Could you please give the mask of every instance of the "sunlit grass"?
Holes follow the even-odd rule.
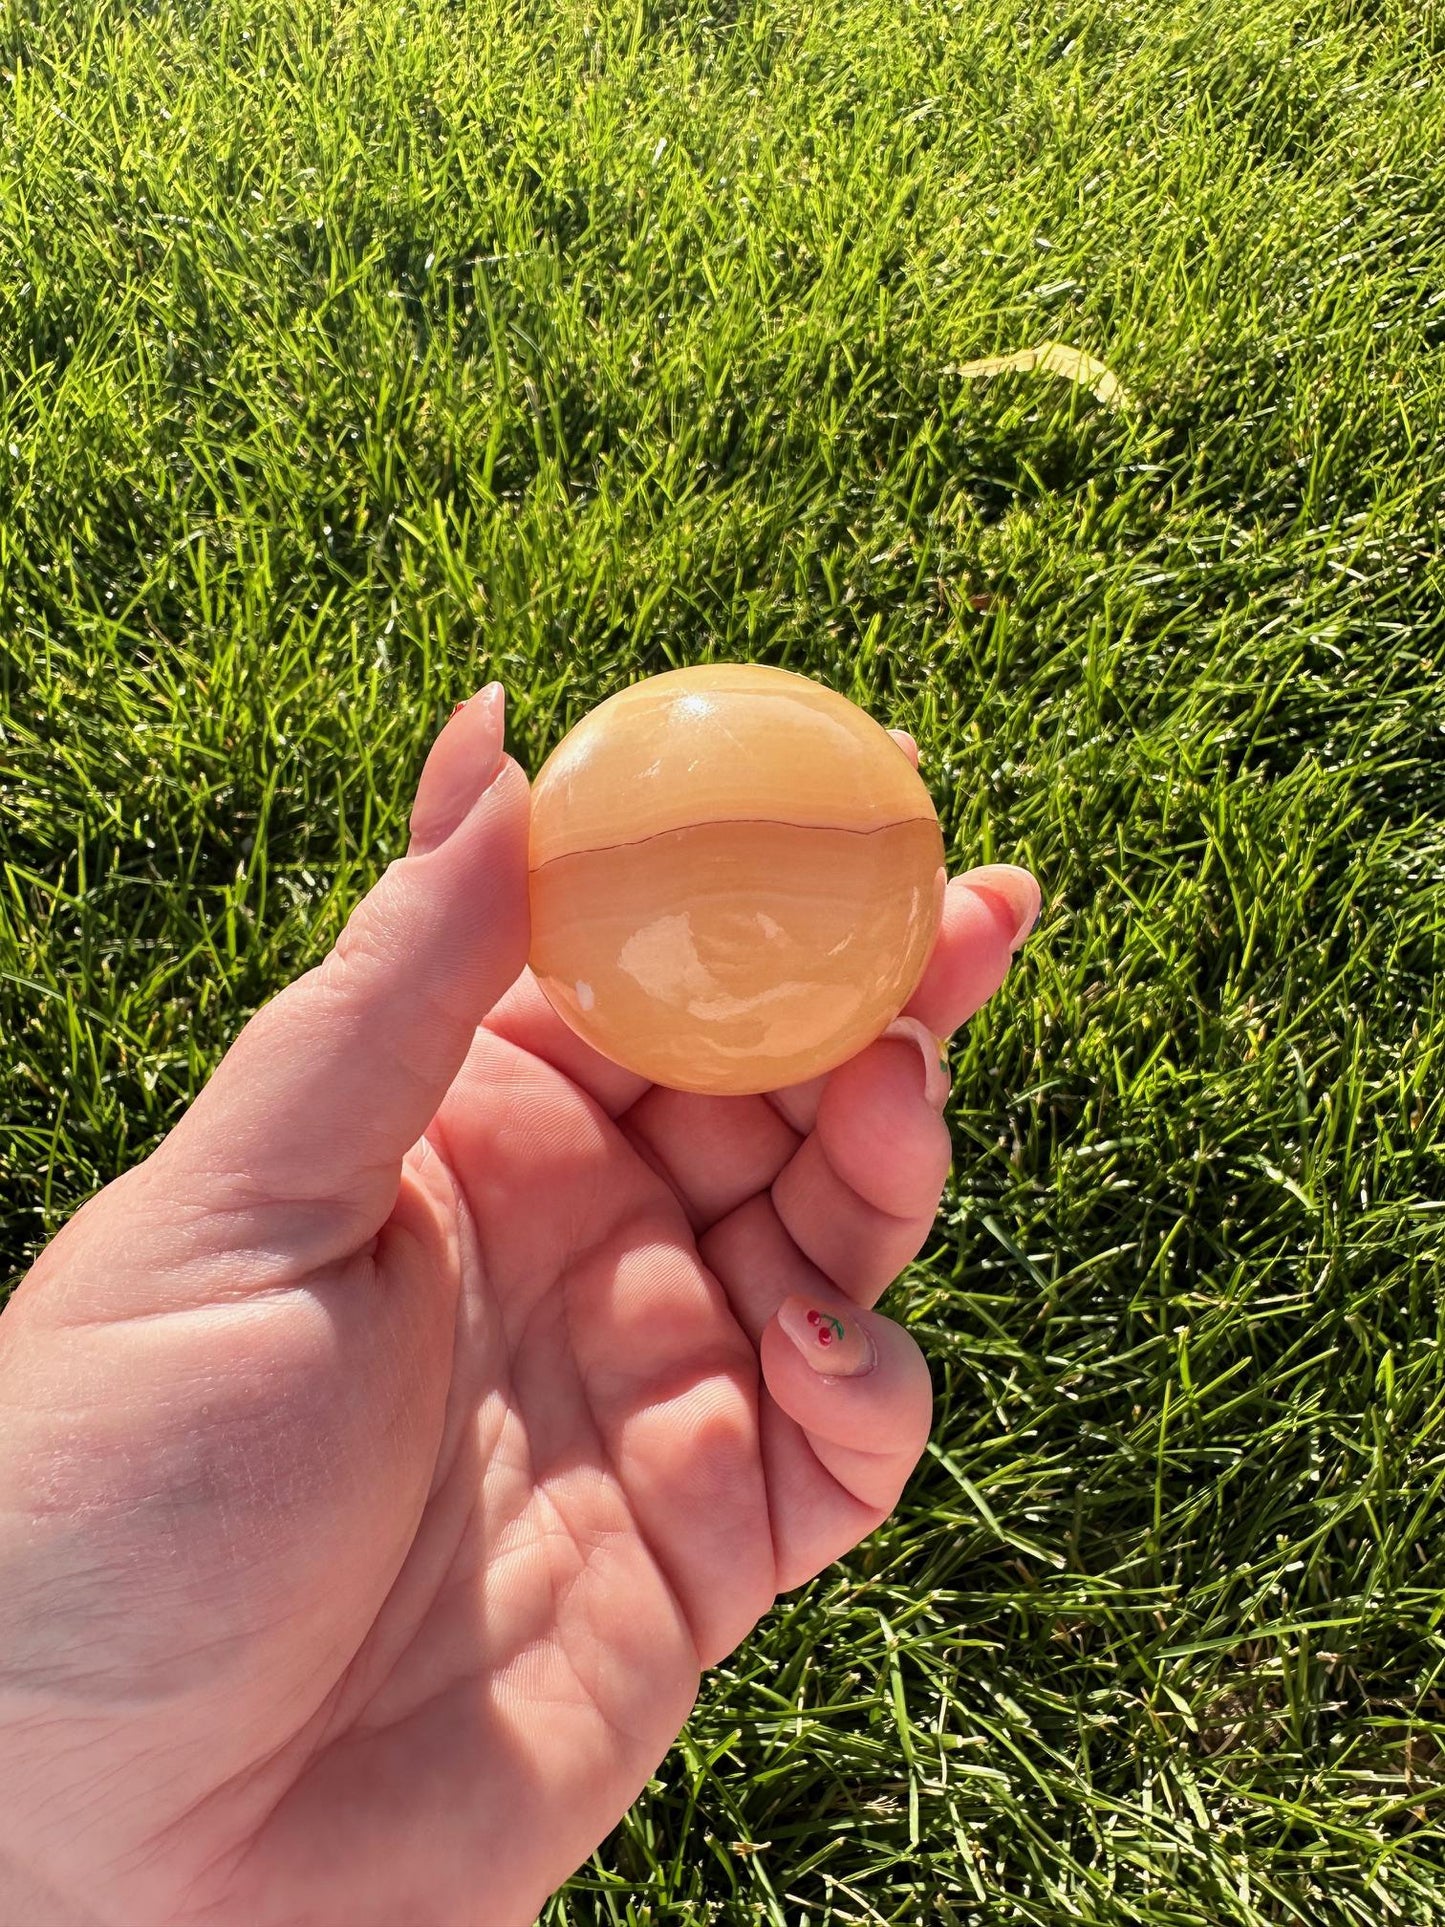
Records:
[[[357,896],[397,851],[422,750],[455,699],[495,673],[509,686],[513,749],[531,768],[581,710],[631,676],[744,654],[817,674],[917,735],[956,866],[994,856],[1030,862],[1045,883],[1044,921],[1014,980],[957,1051],[956,1178],[926,1257],[891,1299],[935,1364],[936,1443],[891,1527],[775,1614],[716,1676],[657,1782],[555,1910],[556,1922],[1081,1923],[1177,1927],[1445,1922],[1444,936],[1445,38],[1438,8],[1396,0],[1098,0],[1091,6],[863,0],[564,5],[385,0],[14,0],[0,7],[0,1273],[16,1274],[75,1206],[164,1133],[250,1010],[324,949]],[[1103,360],[1134,404],[1114,409],[1048,372],[965,379],[960,366],[1052,340]]]

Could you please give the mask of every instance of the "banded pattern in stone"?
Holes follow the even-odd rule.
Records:
[[[842,695],[798,675],[752,665],[718,665],[666,673],[621,692],[585,717],[546,761],[533,787],[531,839],[532,968],[549,1000],[573,1030],[615,1061],[671,1088],[726,1095],[778,1088],[831,1070],[879,1034],[905,1004],[926,964],[942,913],[942,836],[927,789],[886,731]]]

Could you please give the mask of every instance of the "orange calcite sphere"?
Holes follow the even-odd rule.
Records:
[[[900,1011],[920,979],[940,922],[944,882],[942,836],[929,794],[908,758],[880,725],[840,694],[801,676],[771,668],[733,664],[679,670],[631,686],[590,712],[548,757],[533,786],[530,841],[531,967],[550,1002],[573,1030],[612,1060],[672,1089],[717,1094],[755,1093],[802,1081],[832,1069],[875,1038]]]

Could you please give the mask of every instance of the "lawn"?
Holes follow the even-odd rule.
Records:
[[[640,0],[7,0],[0,25],[0,1278],[14,1278],[79,1202],[158,1141],[252,1009],[323,952],[354,901],[400,847],[420,756],[454,701],[494,674],[508,685],[513,750],[530,769],[583,710],[636,675],[746,656],[815,674],[917,736],[953,862],[1026,861],[1044,881],[1044,919],[1007,988],[956,1049],[955,1172],[929,1248],[887,1302],[928,1351],[938,1394],[934,1444],[889,1528],[775,1612],[708,1684],[685,1736],[635,1810],[547,1915],[562,1923],[1010,1923],[1156,1927],[1427,1927],[1445,1917],[1445,575],[1445,14],[1430,0]],[[965,364],[1053,340],[1086,350],[1123,384],[1105,399],[1048,368],[976,378]]]

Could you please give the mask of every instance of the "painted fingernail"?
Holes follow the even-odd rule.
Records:
[[[951,1088],[946,1042],[933,1034],[917,1019],[899,1016],[881,1033],[884,1039],[895,1038],[913,1043],[922,1055],[924,1070],[924,1098],[940,1114],[945,1108]]]
[[[966,874],[965,882],[978,893],[1001,903],[1013,922],[1014,930],[1010,947],[1014,953],[1023,945],[1038,919],[1041,908],[1041,888],[1029,871],[1014,865],[999,864],[982,866]]]
[[[877,1361],[873,1343],[851,1311],[845,1317],[812,1303],[805,1297],[789,1296],[778,1309],[778,1324],[818,1374],[837,1377],[858,1377],[872,1370]]]
[[[433,745],[423,769],[411,815],[410,855],[427,855],[442,845],[462,822],[496,776],[504,759],[505,697],[501,683],[493,681],[472,698],[457,705]]]

